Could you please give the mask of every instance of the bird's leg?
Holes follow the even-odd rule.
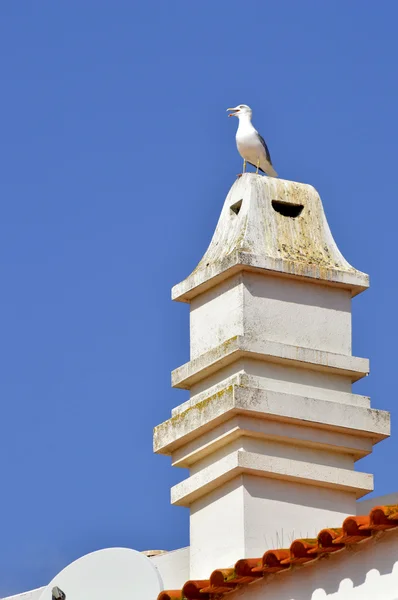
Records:
[[[257,164],[256,174],[258,174],[259,168],[259,164],[260,160],[258,157]]]
[[[243,165],[243,169],[242,173],[237,175],[238,178],[240,178],[243,174],[244,173],[246,172],[246,160],[244,159]]]

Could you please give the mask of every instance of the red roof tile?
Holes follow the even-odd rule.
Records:
[[[214,570],[209,580],[194,580],[186,582],[182,590],[163,591],[158,595],[158,600],[207,600],[213,595],[224,595],[243,585],[247,585],[270,574],[289,569],[293,565],[300,565],[311,561],[315,562],[320,556],[341,550],[348,546],[371,539],[372,535],[377,532],[398,527],[398,505],[390,506],[375,506],[367,516],[352,516],[345,519],[341,528],[323,529],[319,533],[316,539],[298,539],[293,541],[289,549],[276,549],[266,551],[262,557],[256,558],[241,559],[231,568]]]

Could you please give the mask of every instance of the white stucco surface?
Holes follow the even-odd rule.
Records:
[[[265,481],[250,475],[242,475],[220,486],[191,505],[190,533],[191,537],[191,579],[206,579],[214,569],[232,567],[238,559],[246,557],[261,557],[267,549],[287,547],[296,537],[313,537],[326,526],[340,526],[345,517],[355,510],[355,495],[335,490],[323,489],[276,479]]]
[[[398,505],[398,492],[395,492],[380,496],[373,495],[369,498],[360,499],[357,503],[357,510],[356,514],[361,515],[368,514],[373,507],[377,506]],[[396,480],[392,483],[395,484]]]
[[[162,579],[164,589],[180,589],[189,578],[189,565],[190,551],[189,547],[174,550],[157,556],[151,557],[152,562],[155,564]]]
[[[223,281],[217,288],[213,288],[195,298],[192,302],[190,308],[190,345],[191,359],[195,358],[224,342],[231,337],[244,334],[243,292],[242,273]]]
[[[243,335],[261,340],[280,342],[285,344],[327,351],[346,355],[351,353],[351,295],[350,290],[329,287],[273,276],[265,277],[259,273],[243,272],[228,279],[215,288],[210,289],[192,300],[190,309],[191,341],[191,360],[235,336]]]

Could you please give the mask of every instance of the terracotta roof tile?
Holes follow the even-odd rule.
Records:
[[[342,543],[346,545],[351,545],[359,542],[371,536],[371,530],[369,529],[370,523],[370,516],[352,516],[346,518],[343,523],[342,531],[342,535],[336,538],[333,542],[333,544],[338,544]]]
[[[374,531],[378,531],[392,528],[398,526],[398,508],[397,504],[392,506],[377,506],[372,509],[370,513],[370,524],[369,529]]]
[[[317,539],[317,546],[309,550],[308,549],[308,554],[313,554],[320,555],[334,552],[345,547],[343,543],[336,543],[335,540],[340,537],[341,537],[343,530],[342,528],[330,528],[328,529],[324,529],[319,532]]]
[[[209,587],[209,580],[190,580],[185,583],[182,590],[182,597],[188,600],[205,600],[210,597],[208,593],[203,593],[202,589]]]
[[[237,580],[239,580],[239,583],[250,583],[263,575],[262,568],[260,572],[256,572],[257,567],[262,563],[257,559],[240,559],[235,565],[235,569]]]
[[[169,591],[164,591],[159,594],[158,596],[158,600],[181,600],[182,594],[182,590],[167,590]]]
[[[289,552],[289,557],[281,561],[281,564],[285,564],[289,565],[294,564],[302,564],[311,560],[315,560],[317,558],[310,554],[309,555],[309,551],[316,548],[318,544],[317,538],[313,539],[298,539],[292,542]]]
[[[345,519],[341,528],[331,528],[321,530],[315,539],[297,539],[292,542],[289,549],[279,549],[267,550],[262,557],[241,559],[232,568],[218,569],[212,572],[209,580],[195,580],[187,581],[181,590],[169,590],[161,592],[157,600],[208,600],[215,595],[222,596],[241,586],[249,584],[269,574],[289,569],[293,566],[316,561],[320,556],[342,550],[348,546],[371,539],[373,534],[387,529],[398,528],[398,504],[389,506],[375,506],[367,516],[352,516]]]
[[[201,589],[202,593],[218,594],[222,594],[235,588],[237,585],[235,568],[230,568],[228,569],[224,569],[216,570],[211,574],[209,583],[210,585]]]

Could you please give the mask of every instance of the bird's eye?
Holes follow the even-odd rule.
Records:
[[[244,108],[244,105],[240,105],[239,107],[240,109]]]

